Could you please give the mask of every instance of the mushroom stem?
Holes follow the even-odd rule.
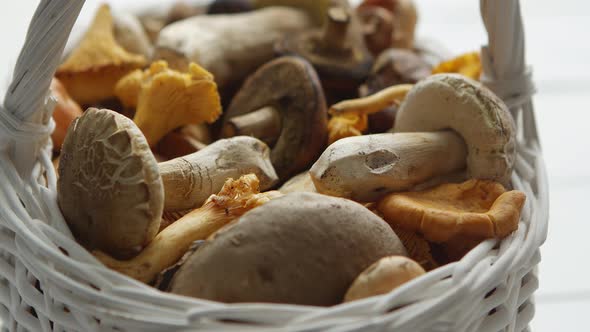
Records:
[[[327,13],[327,17],[328,19],[324,27],[321,42],[322,51],[333,53],[342,51],[346,49],[347,34],[350,21],[350,15],[344,7],[336,6],[329,9]]]
[[[232,137],[242,135],[255,137],[261,140],[270,146],[273,146],[280,134],[281,130],[281,118],[279,112],[273,106],[267,106],[253,112],[233,117],[227,121],[223,128],[223,137]]]
[[[174,211],[191,209],[202,205],[209,196],[220,190],[228,178],[238,177],[244,174],[254,173],[259,178],[262,190],[270,188],[278,179],[270,160],[270,150],[264,143],[253,137],[240,136],[232,138],[220,140],[195,153],[158,164],[165,194],[164,211]]]
[[[355,113],[361,115],[371,114],[376,113],[388,107],[405,99],[408,92],[412,89],[413,85],[411,84],[401,84],[387,88],[367,97],[343,101],[334,105],[330,108],[329,113],[333,115],[337,115],[345,113]]]
[[[218,195],[212,195],[202,207],[191,212],[175,222],[158,234],[150,244],[138,255],[129,261],[118,260],[100,251],[93,252],[96,258],[108,267],[142,282],[147,283],[153,280],[159,273],[179,260],[189,248],[194,241],[203,240],[233,220],[239,217],[248,211],[265,203],[281,194],[275,191],[259,193],[259,182],[254,174],[248,174],[237,180],[228,179]]]
[[[351,137],[340,140],[329,146],[316,163],[312,166],[310,173],[316,188],[319,193],[349,198],[359,201],[373,201],[390,192],[408,190],[419,184],[436,176],[444,175],[465,168],[467,155],[466,146],[461,137],[451,131],[441,131],[428,133],[390,133]]]

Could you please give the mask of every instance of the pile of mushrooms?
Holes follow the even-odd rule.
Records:
[[[465,54],[433,67],[413,42],[418,11],[411,0],[366,0],[356,9],[345,0],[216,0],[205,7],[181,3],[136,15],[101,6],[87,32],[60,67],[50,89],[57,102],[53,116],[57,127],[52,136],[58,179],[58,204],[76,241],[94,255],[96,263],[167,292],[221,302],[264,302],[327,306],[386,294],[438,267],[457,260],[486,238],[503,238],[517,229],[526,195],[510,188],[516,141],[514,122],[505,104],[476,80],[481,70],[478,54]]]

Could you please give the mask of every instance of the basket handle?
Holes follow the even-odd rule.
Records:
[[[512,111],[514,115],[517,110],[527,103],[530,103],[532,95],[536,92],[532,79],[532,69],[525,64],[525,41],[519,0],[480,0],[480,9],[484,24],[488,34],[488,45],[481,47],[481,53],[483,69],[482,82],[503,99]]]
[[[62,54],[69,35],[83,5],[86,0],[41,0],[31,21],[24,44],[17,61],[14,71],[12,81],[9,87],[0,110],[0,148],[7,150],[8,154],[23,177],[27,177],[32,170],[40,150],[47,144],[47,140],[55,125],[51,117],[55,102],[48,93],[52,78],[61,61]]]

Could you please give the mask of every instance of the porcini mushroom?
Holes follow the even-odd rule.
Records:
[[[393,193],[383,198],[377,205],[377,209],[387,222],[397,227],[421,233],[427,240],[438,243],[445,242],[460,236],[479,239],[492,238],[503,238],[518,228],[520,213],[526,198],[524,193],[516,190],[508,191],[499,183],[491,181],[472,179],[460,184],[444,184],[428,190],[416,192]]]
[[[271,160],[281,180],[284,181],[306,168],[314,161],[325,147],[327,131],[327,116],[325,100],[320,83],[312,66],[304,60],[296,57],[283,57],[267,63],[250,76],[233,100],[224,117],[222,134],[225,138],[237,135],[252,135],[272,145]]]
[[[390,192],[407,190],[433,177],[440,176],[463,169],[465,165],[466,153],[466,147],[459,136],[451,131],[434,133],[389,133],[350,137],[339,140],[330,145],[309,171],[318,192],[329,195],[350,198],[357,201],[372,202]]]
[[[56,100],[57,102],[52,116],[56,124],[56,126],[51,136],[53,143],[53,148],[56,152],[60,150],[66,135],[68,127],[74,119],[82,115],[82,109],[69,95],[65,88],[58,79],[54,78],[53,79],[50,87],[52,95]]]
[[[175,129],[188,124],[213,123],[222,112],[220,99],[216,85],[211,74],[196,64],[190,64],[188,73],[182,73],[169,69],[166,61],[156,61],[146,71],[136,70],[123,78],[117,83],[115,92],[125,107],[137,107],[134,121],[145,135],[150,146],[154,146],[166,134]]]
[[[357,88],[366,78],[369,73],[373,60],[372,56],[365,45],[361,29],[356,26],[360,24],[350,9],[342,5],[329,7],[327,14],[327,21],[322,29],[311,29],[303,33],[287,35],[281,42],[277,43],[277,50],[280,54],[301,56],[310,62],[317,71],[323,86],[333,98],[339,99],[340,96],[356,95]]]
[[[108,5],[103,5],[99,9],[91,25],[78,46],[58,69],[55,76],[62,82],[74,100],[81,104],[91,104],[114,96],[114,87],[118,80],[129,72],[146,65],[146,60],[142,55],[129,53],[117,44],[114,35],[113,19]]]
[[[273,58],[275,54],[273,48],[274,42],[285,34],[295,34],[312,25],[310,18],[303,12],[296,9],[284,7],[273,7],[240,14],[199,16],[174,23],[164,28],[160,33],[156,46],[155,58],[167,60],[171,67],[180,70],[185,70],[189,62],[198,63],[213,74],[219,87],[223,88],[233,83],[239,82],[261,65]]]
[[[164,204],[164,191],[157,163],[143,135],[131,120],[113,111],[95,109],[91,108],[71,124],[63,144],[58,171],[58,204],[72,232],[78,241],[89,249],[100,249],[116,257],[128,257],[153,239],[158,231]]]
[[[425,270],[416,262],[406,257],[400,256],[389,256],[380,259],[365,270],[357,277],[348,290],[344,298],[344,302],[349,302],[373,296],[389,293],[403,284],[424,274]]]
[[[269,187],[278,179],[269,159],[269,148],[262,142],[252,137],[237,137],[219,141],[194,154],[159,164],[158,165],[143,135],[132,121],[117,112],[90,108],[81,117],[73,122],[68,131],[62,149],[59,168],[58,203],[67,222],[78,241],[89,249],[99,249],[119,258],[129,257],[154,238],[159,228],[163,208],[181,210],[193,208],[202,204],[207,197],[221,189],[225,179],[251,173],[258,175],[264,189]]]
[[[103,264],[110,268],[140,281],[147,283],[153,280],[160,272],[176,263],[185,253],[193,242],[199,240],[204,240],[219,229],[248,211],[282,195],[275,191],[260,193],[259,188],[259,182],[254,174],[241,176],[238,180],[228,179],[221,190],[217,195],[212,195],[202,207],[187,214],[162,231],[136,256],[129,260],[117,260],[104,253],[97,251],[93,253]]]
[[[380,258],[391,255],[405,255],[405,250],[396,235],[386,223],[363,206],[348,200],[309,193],[293,193],[273,200],[245,214],[231,225],[219,231],[196,252],[190,256],[175,276],[171,285],[171,293],[224,302],[269,302],[327,306],[340,303],[348,287],[361,271]]]
[[[462,137],[468,148],[467,165],[468,174],[469,178],[486,179],[500,182],[504,187],[509,187],[515,156],[516,131],[514,121],[506,105],[503,101],[492,92],[481,84],[458,74],[436,74],[416,84],[414,89],[409,93],[399,110],[393,131],[397,133],[406,132],[433,131],[451,129]]]
[[[515,133],[513,120],[505,104],[489,90],[476,82],[457,74],[438,74],[418,82],[407,95],[399,110],[393,134],[380,134],[346,138],[330,145],[311,169],[310,173],[319,192],[361,200],[372,201],[389,192],[408,190],[419,184],[435,177],[462,170],[467,166],[467,177],[495,180],[508,185],[515,154]],[[370,109],[383,107],[377,101],[359,105]],[[413,151],[408,148],[408,143],[413,144]]]

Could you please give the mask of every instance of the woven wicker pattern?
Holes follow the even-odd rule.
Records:
[[[533,292],[539,287],[536,266],[540,260],[539,247],[546,238],[548,213],[548,191],[545,170],[535,125],[533,108],[530,97],[534,90],[524,63],[524,41],[518,0],[481,0],[482,14],[490,38],[488,46],[482,49],[485,73],[483,81],[508,103],[518,124],[519,138],[515,171],[512,178],[514,187],[527,193],[527,199],[518,230],[502,241],[490,240],[483,242],[460,261],[441,267],[385,295],[329,308],[321,308],[287,305],[245,304],[228,305],[166,294],[106,269],[73,240],[59,211],[56,199],[56,177],[51,161],[47,137],[52,128],[50,117],[52,101],[46,99],[47,89],[74,21],[84,0],[42,0],[33,19],[27,40],[15,71],[14,79],[0,114],[0,205],[0,313],[8,331],[165,331],[197,329],[221,331],[517,331],[526,330],[534,314]]]

